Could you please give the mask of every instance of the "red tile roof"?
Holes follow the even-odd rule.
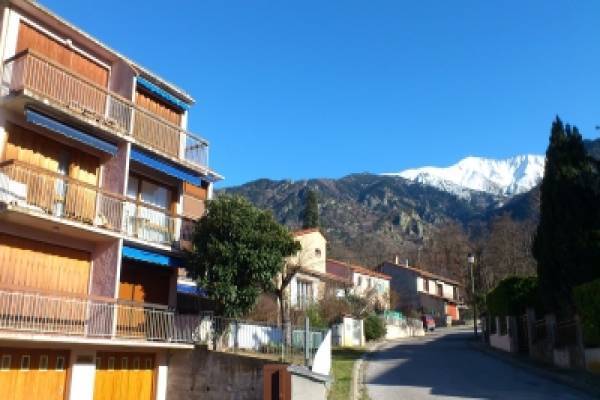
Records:
[[[330,268],[333,274],[336,266],[340,267],[340,266],[348,269],[354,272],[379,278],[387,280],[391,280],[391,276],[362,266],[355,265],[341,261],[332,259],[327,259],[327,266],[329,270]]]
[[[425,277],[442,281],[459,286],[463,286],[462,284],[455,280],[448,278],[414,267],[405,265],[397,264],[390,262],[385,262],[378,266],[378,269],[381,269],[385,265],[389,265],[395,267],[409,270],[414,272],[424,277]]]
[[[311,233],[317,232],[321,233],[320,232],[319,228],[307,228],[309,229],[304,229],[293,231],[292,234],[294,236],[300,236]]]
[[[352,286],[353,283],[351,279],[347,279],[334,274],[328,273],[324,273],[320,272],[310,269],[302,267],[298,267],[297,272],[316,277],[324,280],[337,282],[345,285]]]

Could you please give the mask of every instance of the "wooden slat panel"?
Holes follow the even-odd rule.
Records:
[[[0,234],[0,285],[13,285],[42,290],[83,295],[87,294],[90,268],[90,254],[85,252],[4,234]]]
[[[142,89],[138,88],[136,94],[136,99],[135,103],[142,108],[180,127],[181,119],[181,112],[167,103],[160,100],[150,94]]]
[[[0,371],[0,386],[2,393],[2,399],[13,400],[46,399],[51,400],[61,400],[65,399],[66,383],[68,370],[69,352],[64,350],[42,349],[28,349],[0,348],[0,358],[5,355],[11,357],[10,369]],[[30,356],[29,370],[21,370],[21,356]],[[64,361],[64,368],[57,368],[57,359],[61,357]],[[42,356],[47,359],[47,365],[41,365],[40,361]]]
[[[154,392],[154,384],[155,358],[154,354],[139,353],[97,352],[96,373],[94,391],[94,400],[149,400],[153,398]],[[114,369],[109,368],[109,360],[114,360]]]
[[[184,193],[197,198],[201,200],[206,200],[207,198],[207,188],[205,187],[198,186],[191,184],[187,182],[183,182],[183,189]]]
[[[103,87],[107,87],[108,79],[108,70],[91,60],[72,50],[29,25],[21,21],[19,28],[19,33],[17,43],[17,52],[28,49],[34,50],[38,52],[52,60],[57,62],[76,73]]]

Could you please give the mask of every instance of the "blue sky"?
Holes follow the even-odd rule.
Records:
[[[555,115],[578,126],[585,137],[596,138],[595,126],[600,124],[600,1],[398,1],[307,0],[297,1],[228,0],[144,1],[104,0],[101,7],[91,7],[88,1],[40,0],[46,6],[124,54],[190,92],[198,100],[190,115],[189,129],[211,141],[211,166],[228,178],[220,186],[231,186],[259,178],[292,179],[341,176],[355,172],[388,172],[426,165],[446,166],[468,155],[501,158],[523,153],[544,153],[552,120]]]

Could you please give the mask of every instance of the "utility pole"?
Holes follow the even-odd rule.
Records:
[[[470,267],[470,274],[472,290],[472,301],[473,313],[474,333],[475,338],[478,336],[477,317],[477,308],[475,292],[474,271],[473,272],[475,262],[475,258],[473,254],[469,253],[467,257],[467,262]]]

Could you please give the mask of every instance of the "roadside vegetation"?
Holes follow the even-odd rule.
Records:
[[[352,382],[352,373],[354,364],[365,352],[365,350],[360,348],[339,348],[332,350],[332,372],[333,382],[329,393],[328,400],[347,400],[351,398]],[[368,400],[366,393],[361,393],[361,400]]]

